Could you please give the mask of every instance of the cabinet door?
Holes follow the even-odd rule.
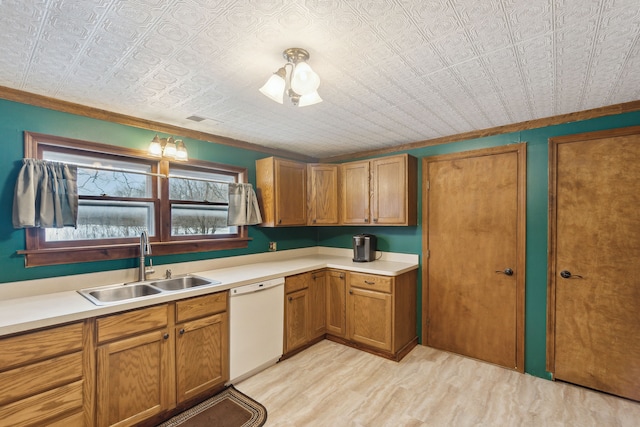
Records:
[[[345,337],[346,333],[346,303],[345,299],[346,293],[346,273],[342,271],[329,270],[328,275],[327,283],[326,312],[326,329],[328,334],[334,335],[340,337]]]
[[[357,162],[346,163],[341,165],[341,215],[343,224],[368,224],[370,219],[370,205],[369,172],[370,170],[369,161]]]
[[[392,351],[392,295],[385,293],[350,287],[349,291],[348,300],[349,338],[352,341],[383,350]]]
[[[276,225],[281,226],[306,225],[307,221],[306,212],[306,164],[278,159],[275,159],[275,171]]]
[[[97,353],[97,426],[129,426],[169,409],[173,405],[172,398],[174,394],[174,378],[172,374],[174,367],[172,363],[171,350],[174,344],[167,329],[153,331],[130,338],[124,339],[99,346]]]
[[[374,224],[404,224],[407,220],[407,179],[406,168],[407,156],[394,156],[371,161],[372,193],[372,220]]]
[[[311,282],[309,287],[310,303],[310,332],[309,339],[311,339],[324,335],[326,330],[326,285],[327,273],[324,271],[320,271],[311,273]]]
[[[301,290],[287,294],[285,306],[285,353],[290,351],[307,343],[309,334],[309,296],[308,287]]]
[[[227,312],[188,322],[176,326],[176,365],[177,399],[179,403],[189,399],[228,380],[228,329]]]
[[[339,224],[338,199],[338,190],[339,186],[338,177],[339,166],[326,164],[312,164],[307,166],[308,186],[308,225],[318,225]]]

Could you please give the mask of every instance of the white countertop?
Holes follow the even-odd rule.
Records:
[[[164,293],[105,306],[94,305],[74,290],[65,290],[0,300],[0,336],[84,319],[152,305],[156,304],[225,290],[244,285],[278,277],[282,277],[323,268],[332,268],[388,276],[395,276],[418,268],[417,255],[409,255],[404,257],[390,256],[388,260],[381,260],[364,263],[354,263],[343,251],[336,255],[323,253],[327,250],[296,257],[280,257],[270,260],[263,255],[234,257],[239,264],[231,266],[190,272],[195,275],[218,281],[217,285]]]

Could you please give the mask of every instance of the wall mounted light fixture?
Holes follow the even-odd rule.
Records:
[[[287,60],[286,64],[274,73],[260,90],[264,95],[277,102],[283,104],[285,92],[293,105],[302,107],[322,102],[322,100],[317,92],[320,82],[319,76],[313,71],[306,61],[309,59],[309,54],[305,49],[297,48],[288,48],[283,53],[283,57]],[[290,67],[287,74],[287,66]]]
[[[187,161],[188,159],[188,154],[185,145],[182,140],[176,140],[172,137],[164,138],[159,138],[156,133],[148,148],[148,152],[151,156],[168,158],[172,160]]]

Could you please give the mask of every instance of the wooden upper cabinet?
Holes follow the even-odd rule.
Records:
[[[341,180],[342,198],[341,211],[343,224],[396,225],[417,225],[417,159],[406,154],[363,161],[345,163],[341,165],[342,176]]]
[[[307,164],[308,194],[308,198],[307,202],[308,210],[308,225],[335,225],[339,224],[339,211],[338,207],[339,193],[339,165],[331,164]]]
[[[272,157],[256,160],[256,169],[257,191],[262,211],[263,221],[262,226],[274,227],[281,226],[302,226],[307,225],[307,215],[306,164]]]
[[[370,161],[355,162],[345,163],[341,165],[341,212],[343,224],[370,224],[370,191],[369,187],[370,165]]]
[[[372,192],[371,211],[373,224],[384,225],[417,225],[417,158],[406,155],[400,155],[371,160],[371,188]]]

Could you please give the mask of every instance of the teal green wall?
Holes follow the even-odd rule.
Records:
[[[519,142],[527,142],[527,215],[525,333],[525,372],[544,378],[551,378],[545,369],[546,345],[547,232],[548,216],[548,139],[556,136],[640,125],[640,112],[629,113],[525,131],[405,151],[418,158],[498,146]],[[396,228],[390,227],[343,227],[319,228],[318,245],[347,248],[351,248],[351,235],[362,232],[374,233],[378,238],[379,249],[385,251],[419,254],[421,258],[421,202],[421,181],[418,188],[419,214],[419,223],[417,227]],[[418,285],[418,300],[421,301],[421,285]],[[418,319],[421,319],[421,307],[418,307]],[[421,177],[421,161],[419,161],[419,177]]]
[[[155,132],[2,100],[0,100],[0,140],[3,154],[0,158],[0,205],[5,208],[0,211],[0,264],[3,270],[0,283],[99,271],[137,267],[137,260],[133,259],[30,268],[24,268],[23,257],[16,255],[16,251],[24,248],[24,231],[13,229],[11,223],[11,209],[13,198],[13,188],[23,154],[23,130],[140,149],[145,150]],[[525,372],[541,377],[550,378],[545,369],[546,301],[548,178],[548,137],[640,125],[640,111],[618,115],[525,131],[406,151],[419,158],[427,156],[465,151],[527,141],[527,249],[525,351]],[[245,249],[155,257],[155,265],[265,252],[269,241],[276,241],[280,250],[320,245],[334,247],[351,248],[351,235],[362,232],[376,233],[380,250],[421,255],[421,224],[415,227],[318,227],[270,229],[250,226],[249,236],[253,239]],[[262,153],[184,138],[191,158],[219,162],[247,168],[250,182],[255,183],[255,160],[267,156]],[[419,222],[421,219],[421,197],[419,196]],[[417,189],[421,195],[421,182]]]
[[[0,144],[2,151],[0,158],[0,206],[4,206],[0,211],[0,264],[4,273],[0,276],[0,283],[58,276],[137,267],[137,259],[116,260],[55,266],[24,268],[24,258],[15,252],[25,248],[25,234],[23,230],[14,230],[12,226],[12,210],[14,186],[24,153],[23,132],[27,131],[145,150],[156,132],[8,101],[0,100]],[[294,233],[288,228],[269,229],[251,226],[249,232],[250,241],[247,248],[232,250],[165,256],[153,256],[155,265],[267,252],[269,241],[277,241],[279,250],[313,246],[317,245],[317,231],[312,228],[296,228]],[[269,156],[263,153],[186,138],[182,138],[187,146],[190,158],[217,162],[247,168],[249,182],[255,184],[255,160]]]

